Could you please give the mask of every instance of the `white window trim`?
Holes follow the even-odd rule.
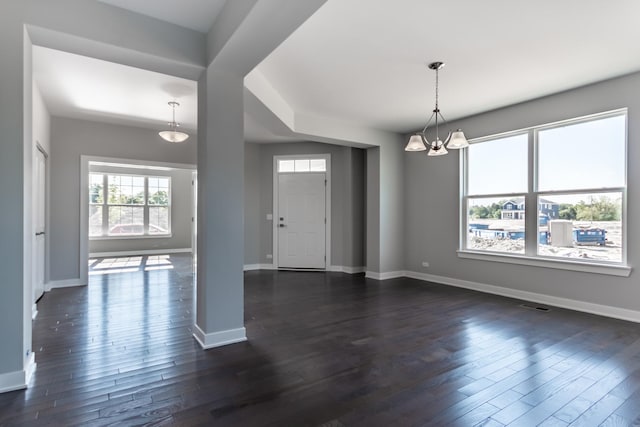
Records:
[[[541,256],[533,257],[524,255],[505,253],[501,253],[486,251],[475,251],[466,249],[464,250],[458,250],[457,253],[459,258],[521,265],[582,272],[625,277],[629,277],[632,270],[631,266],[626,265],[598,263],[587,263],[583,262],[557,258],[546,258]]]
[[[325,242],[325,251],[326,257],[325,266],[325,270],[329,270],[331,265],[331,195],[331,154],[304,154],[302,155],[277,155],[273,157],[273,184],[272,227],[272,257],[273,267],[277,269],[279,264],[278,249],[278,228],[276,218],[278,218],[278,176],[281,174],[289,174],[324,173],[327,181],[325,197],[326,197],[325,206],[326,225]],[[278,172],[278,160],[291,160],[294,159],[326,159],[326,171],[322,172]]]
[[[102,235],[98,236],[89,236],[89,241],[121,240],[170,238],[173,236],[171,219],[172,217],[172,197],[173,197],[171,176],[167,175],[149,174],[150,175],[112,172],[90,172],[90,174],[103,175],[103,199],[105,201],[101,204],[89,204],[96,206],[101,206],[103,210],[102,227]],[[131,205],[123,204],[112,204],[108,203],[108,175],[117,176],[127,176],[144,178],[144,204]],[[134,207],[143,208],[143,222],[144,234],[125,234],[121,235],[113,234],[108,234],[109,224],[108,225],[109,207],[118,207]],[[148,182],[149,178],[167,178],[169,182],[169,201],[167,205],[153,205],[148,203],[149,193]],[[149,234],[148,230],[150,225],[149,214],[149,208],[154,207],[168,207],[168,233],[160,234]]]
[[[466,248],[468,221],[466,203],[466,198],[483,197],[492,197],[492,195],[467,195],[465,191],[468,187],[467,164],[467,150],[459,150],[460,179],[459,204],[459,244],[457,254],[459,258],[496,262],[574,271],[607,275],[626,277],[630,276],[632,269],[627,262],[628,235],[627,230],[627,180],[628,158],[628,108],[623,108],[609,111],[522,129],[472,139],[469,143],[475,143],[527,133],[529,137],[528,178],[528,193],[531,204],[537,203],[537,198],[554,193],[561,194],[618,191],[622,192],[622,262],[613,262],[599,261],[585,262],[580,260],[546,257],[537,254],[537,215],[530,215],[526,216],[525,230],[535,230],[535,236],[526,240],[525,245],[525,254],[516,254],[500,252],[480,251]],[[537,152],[537,144],[534,139],[539,131],[564,125],[579,123],[623,114],[625,118],[625,187],[598,189],[586,189],[562,191],[537,191]]]

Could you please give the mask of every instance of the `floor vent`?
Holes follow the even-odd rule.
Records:
[[[521,307],[525,308],[539,311],[546,312],[550,311],[550,308],[542,306],[533,305],[525,304],[520,304]]]

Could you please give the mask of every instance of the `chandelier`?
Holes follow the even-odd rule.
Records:
[[[175,101],[171,101],[167,103],[172,107],[173,111],[173,120],[167,124],[169,125],[169,130],[160,131],[159,133],[160,137],[169,142],[176,143],[180,143],[185,141],[190,136],[186,133],[178,130],[179,125],[175,119],[175,107],[181,105]]]
[[[422,131],[416,133],[411,136],[405,148],[405,151],[425,151],[429,147],[428,156],[438,156],[448,154],[447,148],[452,149],[459,149],[467,147],[469,144],[461,129],[458,129],[452,132],[450,131],[443,142],[439,136],[439,125],[445,123],[446,121],[440,112],[438,101],[439,75],[439,71],[445,64],[442,62],[434,62],[427,65],[431,70],[435,70],[436,74],[435,85],[435,107],[430,117]],[[435,121],[435,141],[429,142],[425,133],[432,121]]]

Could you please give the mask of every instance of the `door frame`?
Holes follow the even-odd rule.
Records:
[[[274,155],[272,168],[273,174],[273,193],[272,216],[272,260],[274,269],[279,269],[279,263],[278,256],[279,248],[277,218],[279,217],[278,206],[278,191],[279,185],[277,164],[279,160],[312,159],[325,159],[326,163],[326,169],[325,174],[326,178],[325,205],[325,216],[326,220],[325,231],[325,270],[330,272],[331,260],[331,165],[331,155],[328,153],[324,154],[309,154],[287,155]]]

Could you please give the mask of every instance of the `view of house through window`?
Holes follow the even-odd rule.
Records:
[[[94,238],[99,237],[144,236],[159,236],[171,234],[170,219],[170,177],[162,177],[131,175],[119,175],[103,173],[91,173],[89,179],[89,236]]]
[[[463,250],[507,253],[536,257],[571,259],[589,262],[620,263],[624,261],[625,234],[623,229],[626,188],[626,110],[535,128],[513,135],[476,141],[471,144],[466,155],[464,173],[466,191],[463,195],[466,211],[463,227],[465,236]],[[528,220],[532,213],[538,220]],[[535,244],[525,244],[535,238]],[[535,153],[530,159],[528,153]]]

